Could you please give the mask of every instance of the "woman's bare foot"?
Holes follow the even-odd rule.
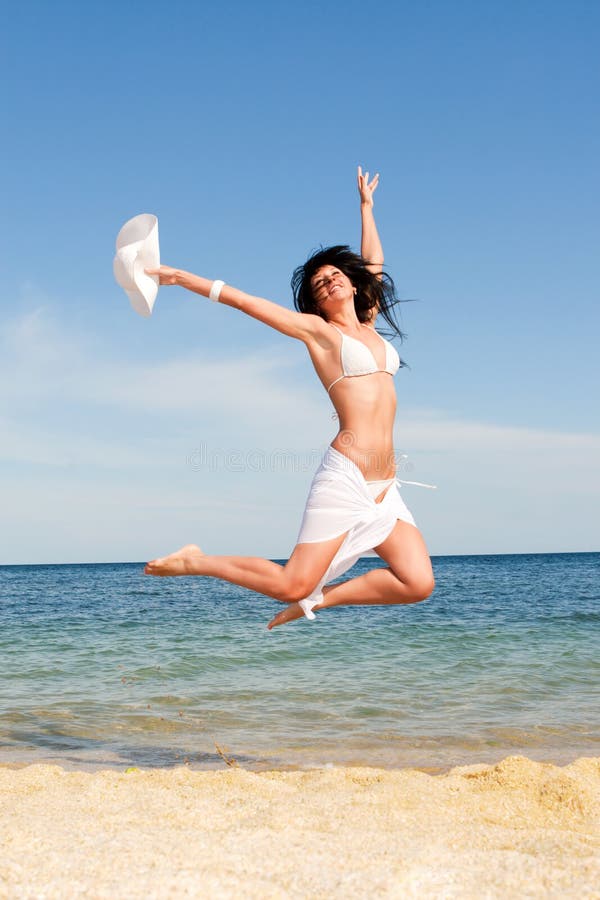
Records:
[[[268,630],[271,630],[275,627],[295,620],[304,616],[304,611],[298,602],[293,602],[288,604],[286,608],[280,613],[275,616],[267,625]],[[312,608],[315,612],[326,607],[325,606],[320,604]]]
[[[202,570],[202,561],[205,555],[198,546],[191,544],[183,547],[177,551],[163,558],[158,558],[151,561],[145,566],[144,573],[156,576],[173,576],[196,575],[204,574]]]
[[[299,602],[294,602],[287,604],[285,609],[274,617],[267,625],[268,630],[272,630],[273,628],[297,619],[304,616],[304,612]]]

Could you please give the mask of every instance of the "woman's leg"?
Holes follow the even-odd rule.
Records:
[[[431,563],[424,541],[418,529],[411,524],[398,520],[390,536],[374,550],[390,567],[376,569],[350,580],[324,588],[323,602],[314,607],[315,611],[342,605],[381,605],[414,603],[426,599],[433,591],[434,581]],[[269,629],[301,617],[304,613],[298,603],[294,603],[273,618],[268,625]]]
[[[293,603],[309,595],[323,577],[344,539],[345,533],[331,540],[317,543],[303,543],[296,545],[287,563],[283,566],[260,557],[212,556],[204,553],[195,545],[187,545],[169,556],[151,561],[145,567],[144,573],[157,576],[183,576],[195,575],[216,577],[284,602]]]

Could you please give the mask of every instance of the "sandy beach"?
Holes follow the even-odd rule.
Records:
[[[0,893],[2,897],[117,897],[122,898],[217,897],[221,898],[330,897],[600,897],[600,759],[582,759],[562,768],[514,756],[494,766],[467,766],[434,776],[417,771],[350,768],[254,773],[236,767],[213,773],[186,769],[73,772],[46,765],[0,769]]]

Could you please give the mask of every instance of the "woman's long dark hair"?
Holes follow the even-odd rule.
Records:
[[[395,318],[394,308],[399,302],[392,278],[384,272],[379,275],[373,274],[368,268],[369,263],[361,256],[355,253],[347,245],[338,245],[316,250],[304,264],[294,270],[291,282],[295,308],[301,312],[319,315],[324,318],[322,311],[314,297],[311,286],[311,279],[318,269],[326,265],[336,267],[346,275],[356,289],[354,303],[357,317],[360,323],[370,323],[374,308],[382,315],[391,331],[391,337],[406,338]]]

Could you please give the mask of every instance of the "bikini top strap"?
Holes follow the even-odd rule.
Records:
[[[381,339],[384,344],[388,344],[389,342],[380,334],[379,333],[375,328],[365,324],[366,323],[360,323],[363,327],[368,328],[372,331]]]
[[[342,339],[345,336],[343,332],[334,324],[330,322],[326,323],[329,324],[342,336]]]

